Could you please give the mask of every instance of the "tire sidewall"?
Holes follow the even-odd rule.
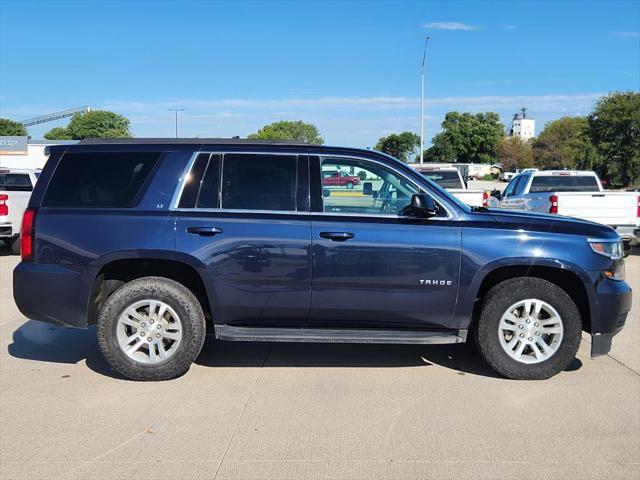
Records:
[[[537,379],[549,378],[565,368],[575,356],[579,347],[581,336],[581,320],[579,312],[574,302],[564,291],[554,284],[545,280],[532,278],[504,282],[493,289],[489,292],[487,301],[483,308],[476,330],[477,340],[483,354],[492,367],[502,374],[510,378]],[[536,299],[544,301],[553,307],[560,316],[563,328],[563,337],[560,345],[554,354],[549,358],[539,363],[527,364],[519,362],[508,355],[501,346],[499,325],[502,317],[509,307],[518,302],[527,299]]]
[[[105,303],[100,313],[97,324],[97,336],[100,347],[106,359],[113,368],[126,377],[138,380],[162,380],[176,377],[187,371],[189,367],[200,351],[204,342],[205,333],[204,318],[201,307],[191,292],[181,285],[168,279],[147,277],[127,283],[114,292]],[[168,359],[152,364],[146,364],[138,362],[129,357],[120,347],[117,338],[118,320],[127,308],[136,302],[149,299],[159,300],[170,306],[179,317],[182,328],[182,336],[176,351]]]

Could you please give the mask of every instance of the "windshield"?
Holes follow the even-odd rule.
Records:
[[[558,176],[535,176],[530,187],[530,193],[557,192],[581,191],[590,192],[596,192],[600,190],[595,176],[556,175]]]
[[[425,172],[420,172],[426,177],[444,188],[464,188],[464,186],[462,185],[460,177],[457,171],[427,171]]]

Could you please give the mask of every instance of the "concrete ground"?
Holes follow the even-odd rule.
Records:
[[[17,310],[12,299],[11,272],[18,258],[4,255],[0,260],[0,479],[9,479],[391,479],[640,479],[640,310],[637,299],[625,329],[615,339],[612,354],[591,361],[587,336],[570,368],[550,380],[536,382],[510,381],[497,377],[468,345],[406,346],[221,343],[209,339],[196,363],[184,377],[164,383],[138,383],[121,379],[108,368],[98,352],[93,330],[74,330],[26,320]],[[627,259],[628,282],[638,291],[640,284],[640,254]]]

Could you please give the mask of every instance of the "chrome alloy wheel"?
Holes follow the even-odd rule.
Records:
[[[117,341],[119,346],[126,355],[137,362],[148,364],[154,364],[164,361],[176,352],[182,339],[182,324],[176,312],[167,304],[161,301],[148,299],[135,302],[127,307],[118,320],[117,325]]]
[[[502,348],[509,356],[519,362],[527,364],[535,364],[545,361],[555,354],[559,348],[563,337],[563,324],[560,315],[550,304],[538,299],[526,299],[511,305],[501,317],[498,334]]]

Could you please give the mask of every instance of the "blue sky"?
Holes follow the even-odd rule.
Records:
[[[19,119],[82,105],[113,110],[130,117],[135,136],[174,136],[173,114],[166,109],[176,105],[187,109],[180,116],[180,136],[216,137],[248,134],[273,121],[299,119],[317,124],[329,144],[371,147],[381,135],[408,130],[419,132],[419,67],[425,34],[431,35],[427,62],[425,124],[427,142],[436,133],[446,111],[497,111],[505,123],[525,103],[539,132],[545,122],[561,116],[588,113],[599,96],[613,90],[640,90],[640,1],[572,2],[305,2],[109,1],[0,1],[0,116]],[[67,124],[62,120],[30,128],[30,133],[35,139],[54,126]]]

